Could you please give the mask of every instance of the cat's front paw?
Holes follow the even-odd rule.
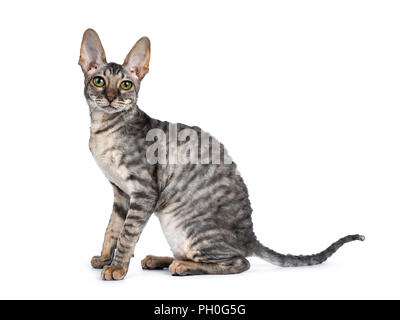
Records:
[[[91,259],[91,266],[96,269],[101,269],[105,266],[110,265],[112,261],[112,259],[111,257],[95,256]]]
[[[122,280],[125,276],[127,272],[127,268],[125,267],[120,268],[113,266],[105,266],[102,271],[102,272],[101,276],[103,280]]]

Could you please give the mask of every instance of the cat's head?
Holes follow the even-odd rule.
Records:
[[[79,63],[85,76],[85,97],[91,109],[97,108],[107,113],[113,113],[126,110],[135,106],[141,81],[149,70],[150,50],[150,42],[148,38],[144,37],[138,40],[126,57],[122,65],[114,63],[107,63],[105,53],[99,37],[93,29],[89,29],[84,32],[81,48]]]

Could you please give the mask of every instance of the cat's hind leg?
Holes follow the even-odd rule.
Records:
[[[249,269],[250,265],[249,261],[243,257],[237,257],[230,260],[222,262],[214,263],[201,262],[197,262],[186,260],[175,260],[170,264],[169,269],[170,273],[174,276],[198,275],[205,274],[234,274],[243,272]]]
[[[160,257],[149,255],[148,255],[141,261],[142,269],[151,270],[160,270],[166,268],[168,268],[171,263],[172,263],[174,259],[170,257]]]

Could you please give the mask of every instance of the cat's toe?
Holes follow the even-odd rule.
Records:
[[[182,261],[174,260],[169,267],[169,272],[170,270],[171,275],[176,276],[182,276],[187,275],[187,271],[188,269],[187,267]]]
[[[148,270],[152,270],[156,268],[157,268],[157,261],[156,257],[155,257],[151,255],[147,255],[141,262],[142,269]]]
[[[108,258],[100,256],[94,256],[91,260],[91,266],[96,269],[101,269],[105,266],[111,264],[112,260],[111,258]]]
[[[149,270],[161,270],[168,267],[171,263],[173,259],[169,257],[160,257],[149,255],[148,254],[141,262],[142,269]]]
[[[144,259],[141,260],[141,263],[142,269],[151,269],[151,264],[152,266],[151,260],[152,262],[152,257],[151,255],[147,255]]]
[[[102,272],[101,276],[103,280],[122,280],[125,276],[127,272],[127,268],[123,267],[122,268],[118,268],[113,266],[105,266],[102,271]]]

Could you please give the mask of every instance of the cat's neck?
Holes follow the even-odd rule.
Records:
[[[120,112],[114,113],[107,113],[97,108],[91,111],[90,115],[91,119],[91,133],[95,133],[106,129],[115,126],[123,125],[127,123],[134,123],[138,121],[142,116],[143,112],[135,105],[134,107]]]

